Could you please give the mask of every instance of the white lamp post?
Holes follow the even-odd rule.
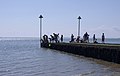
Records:
[[[43,16],[41,15],[39,16],[40,20],[40,32],[39,30],[40,37],[40,44],[41,46],[42,34],[42,20]]]
[[[78,20],[79,20],[78,23],[78,36],[80,36],[80,21],[81,17],[79,15]]]

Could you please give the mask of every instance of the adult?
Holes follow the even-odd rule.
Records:
[[[96,41],[95,34],[93,36],[93,43]]]
[[[102,43],[105,43],[105,36],[103,32],[102,35]]]
[[[49,36],[45,35],[43,37],[43,43],[48,43],[48,37]]]
[[[61,35],[61,39],[60,37],[61,42],[63,42],[63,35]]]
[[[83,37],[84,42],[87,42],[85,43],[89,42],[89,36],[87,32],[86,32]]]
[[[72,33],[71,37],[71,41],[69,42],[74,42],[74,35]]]
[[[59,33],[57,34],[53,33],[55,42],[58,43],[59,43],[58,37],[59,39]]]
[[[51,39],[50,37],[51,42],[54,42],[55,39],[53,35],[50,35]]]
[[[76,40],[77,43],[81,42],[80,41],[80,36],[78,36]]]

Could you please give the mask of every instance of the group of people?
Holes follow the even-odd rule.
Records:
[[[59,32],[58,34],[54,33],[51,35],[50,34],[50,38],[46,35],[43,36],[42,43],[46,43],[50,42],[51,43],[52,42],[59,43],[60,41],[63,42],[63,36],[62,34],[59,40]]]
[[[62,34],[60,38],[59,36],[59,32],[58,34],[54,33],[51,35],[50,34],[50,38],[46,35],[43,36],[42,42],[44,43],[48,43],[51,42],[49,43],[54,42],[56,43],[63,42],[63,36]],[[71,38],[70,43],[72,42],[76,42],[79,43],[79,42],[82,43],[89,43],[89,34],[87,32],[83,35],[83,39],[80,39],[80,36],[76,36],[78,37],[76,38],[75,39],[73,34],[71,34]],[[105,43],[105,36],[103,32],[102,35],[102,43]],[[93,38],[93,43],[98,43],[96,38],[94,33]],[[77,41],[75,41],[75,40],[76,40]]]
[[[80,39],[80,36],[77,36],[77,38],[74,38],[74,35],[72,33],[70,43],[72,42],[74,42],[80,43],[78,42],[85,43],[89,43],[89,34],[87,32],[83,35],[83,39]],[[105,36],[103,32],[102,35],[102,43],[105,43]],[[93,38],[93,43],[98,43],[96,38],[94,33]],[[75,41],[75,40],[76,40],[77,41]]]
[[[78,44],[79,42],[84,43],[88,43],[89,41],[89,34],[87,32],[83,35],[83,39],[80,39],[80,36],[77,36],[77,38],[74,38],[74,35],[72,33],[71,37],[71,41],[69,42],[75,42],[76,39],[76,41]]]
[[[105,43],[105,36],[103,32],[102,35],[102,43]],[[96,38],[94,33],[93,38],[93,43],[98,43]]]

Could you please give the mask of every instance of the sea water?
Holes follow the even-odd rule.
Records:
[[[120,64],[116,64],[111,62],[104,61],[91,58],[83,57],[85,56],[80,56],[54,50],[44,48],[40,48],[39,46],[39,42],[38,38],[1,38],[0,43],[0,76],[120,76]],[[117,39],[116,43],[118,41]],[[115,41],[114,39],[113,41]]]

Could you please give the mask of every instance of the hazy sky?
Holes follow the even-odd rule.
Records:
[[[97,37],[101,37],[101,35],[104,31],[106,37],[109,38],[120,38],[120,0],[0,0],[0,37],[38,37],[39,35],[39,15],[42,14],[44,18],[43,19],[43,34],[52,34],[53,32],[62,34],[66,37],[70,37],[71,34],[77,35],[78,20],[77,17],[80,16],[82,17],[81,22],[81,35],[83,36],[84,33],[87,32],[91,35],[89,36],[92,37],[94,33],[95,33]]]

